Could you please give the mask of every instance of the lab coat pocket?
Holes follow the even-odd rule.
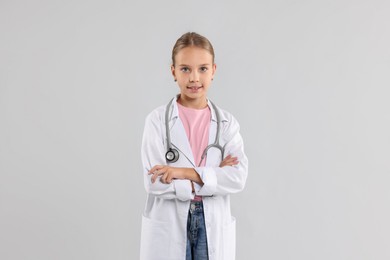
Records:
[[[236,238],[236,220],[233,216],[230,221],[223,229],[223,234],[224,232],[223,239],[223,253],[223,259],[226,260],[234,260],[235,258]]]
[[[155,220],[148,218],[143,215],[142,218],[141,244],[140,255],[140,260],[158,260],[163,259],[160,257],[168,257],[170,248],[170,243],[171,239],[170,238],[169,225],[164,222]]]

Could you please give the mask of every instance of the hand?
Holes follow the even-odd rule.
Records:
[[[222,162],[220,163],[219,167],[230,166],[237,165],[239,162],[237,157],[232,157],[231,155],[227,155],[229,156],[226,156]]]
[[[169,184],[171,183],[173,179],[184,179],[184,172],[182,168],[172,167],[165,165],[156,165],[149,171],[148,175],[152,175],[151,180],[153,184],[159,176],[161,176],[160,180],[162,183]]]

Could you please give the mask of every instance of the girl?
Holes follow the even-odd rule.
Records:
[[[181,92],[166,105],[158,108],[149,114],[146,119],[142,145],[142,161],[144,169],[144,182],[147,193],[147,200],[142,220],[141,250],[140,254],[141,260],[201,260],[205,259],[216,260],[224,260],[235,259],[235,220],[230,213],[230,194],[238,192],[244,188],[247,176],[248,161],[243,148],[243,142],[239,132],[239,124],[231,114],[217,107],[206,96],[216,70],[213,47],[206,38],[192,31],[181,36],[173,47],[171,73]]]

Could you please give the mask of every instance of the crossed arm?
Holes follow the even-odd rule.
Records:
[[[199,175],[194,168],[174,167],[169,166],[165,165],[156,165],[150,169],[148,175],[152,175],[151,182],[154,183],[159,176],[161,176],[160,181],[167,184],[171,183],[173,179],[187,179],[200,185],[203,186],[203,182]],[[230,166],[237,165],[239,162],[236,157],[229,155],[220,163],[219,167]]]

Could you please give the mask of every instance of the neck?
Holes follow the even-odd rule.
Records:
[[[207,100],[206,98],[202,99],[189,99],[184,98],[181,96],[180,95],[177,101],[177,102],[183,106],[190,108],[197,109],[202,109],[207,107],[208,105]]]

